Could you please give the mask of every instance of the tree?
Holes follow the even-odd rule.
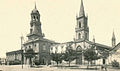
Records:
[[[28,48],[30,49],[26,50],[25,54],[26,58],[29,58],[30,63],[29,61],[31,67],[32,65],[32,60],[31,60],[35,55],[35,53],[33,49],[32,48]]]
[[[93,46],[89,48],[84,52],[84,59],[88,61],[88,67],[89,65],[89,61],[92,65],[92,61],[95,60],[99,59],[100,58],[97,53],[96,54],[94,47],[96,46]]]
[[[57,63],[57,67],[59,63],[62,63],[62,54],[58,53],[51,53],[52,60],[56,62]]]
[[[100,52],[99,51],[100,55],[101,53],[100,58],[104,59],[103,60],[103,64],[106,64],[106,60],[108,56],[109,58],[109,50],[105,49]]]
[[[70,63],[74,60],[76,59],[76,51],[72,49],[68,49],[68,51],[67,49],[64,55],[64,60],[69,62],[69,67],[70,65]]]

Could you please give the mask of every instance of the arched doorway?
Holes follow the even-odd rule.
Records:
[[[47,58],[43,57],[41,59],[41,65],[46,65],[46,59]]]
[[[77,55],[76,64],[82,64],[82,48],[79,44],[79,47],[78,45],[76,49]]]

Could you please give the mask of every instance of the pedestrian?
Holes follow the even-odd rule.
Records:
[[[101,70],[103,70],[107,71],[107,66],[108,65],[104,64],[101,66]]]
[[[104,65],[105,71],[107,71],[107,65],[106,64]]]

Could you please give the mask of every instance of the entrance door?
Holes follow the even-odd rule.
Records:
[[[104,58],[103,60],[103,64],[107,63],[106,62]]]
[[[76,48],[77,54],[76,64],[82,64],[82,47],[80,45]]]
[[[44,65],[46,64],[46,59],[44,58],[41,59],[41,64]]]
[[[77,55],[76,64],[82,64],[82,55],[79,55],[78,57]]]

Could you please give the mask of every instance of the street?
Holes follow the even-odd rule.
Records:
[[[95,70],[81,69],[77,68],[79,69],[76,69],[64,68],[60,68],[54,67],[45,66],[38,68],[31,68],[28,66],[24,66],[23,70],[21,66],[22,65],[15,65],[9,66],[5,65],[1,65],[0,67],[0,71],[105,71],[103,70],[99,70],[101,69]],[[107,71],[120,71],[120,69],[107,69]]]

